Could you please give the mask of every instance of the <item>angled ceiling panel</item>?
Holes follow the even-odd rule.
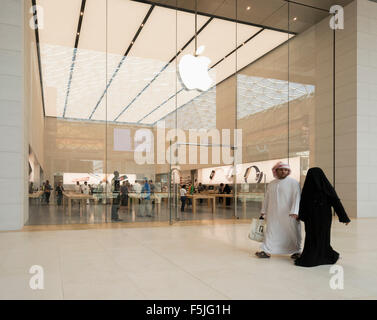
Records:
[[[75,67],[72,79],[70,94],[66,110],[66,117],[71,118],[88,118],[93,110],[97,107],[98,113],[95,119],[102,120],[106,119],[104,104],[101,98],[106,88],[106,85],[112,76],[150,7],[150,5],[128,1],[114,0],[108,2],[108,8],[106,8],[106,1],[100,0],[89,0],[86,5],[84,17],[81,30],[79,46],[77,51]],[[96,105],[100,100],[100,105]],[[106,18],[106,9],[108,13]]]
[[[288,40],[295,35],[288,35],[287,33],[281,32],[265,29],[265,30],[243,46],[238,50],[237,62],[239,70],[245,67],[262,56]]]
[[[150,86],[132,103],[119,119],[119,121],[127,121],[136,122],[143,118],[145,114],[150,112],[155,106],[161,103],[169,96],[175,93],[176,89],[176,62],[172,61],[163,72],[161,72],[156,80],[152,82]],[[169,62],[185,44],[191,40],[195,33],[195,28],[192,27],[195,25],[195,16],[192,14],[184,12],[177,12],[176,19],[174,16],[174,24],[177,20],[177,45],[170,46],[168,59],[163,60],[165,63]],[[198,16],[198,31],[209,19],[208,17]],[[170,11],[175,17],[175,11],[173,10],[163,8],[164,11]],[[199,36],[213,23],[211,21]],[[178,57],[178,61],[182,55],[181,53]],[[190,44],[194,43],[193,39]],[[155,24],[159,22],[156,20]],[[178,90],[181,88],[179,85]]]
[[[38,29],[39,33],[40,43],[46,43],[46,44],[62,46],[73,48],[75,40],[78,20],[81,6],[81,0],[66,0],[62,1],[40,0],[36,0],[36,4],[44,10],[38,12],[43,16],[38,16],[39,19],[43,19],[43,28]]]
[[[165,8],[158,7],[155,8],[130,53],[130,60],[139,65],[144,66],[141,73],[136,70],[132,75],[132,88],[138,89],[129,96],[123,95],[120,99],[116,99],[116,104],[122,100],[122,104],[108,110],[108,119],[114,120],[120,114],[118,121],[125,122],[135,122],[142,113],[141,109],[146,110],[153,107],[151,104],[157,103],[165,98],[166,94],[171,94],[175,92],[175,62],[170,63],[163,72],[159,73],[177,53],[193,36],[195,31],[193,27],[195,20],[194,15]],[[205,24],[209,18],[200,16],[198,18],[198,28]],[[109,91],[108,100],[115,101],[111,96],[114,91],[115,87]],[[131,87],[125,83],[125,90],[129,92],[128,87]],[[151,81],[157,76],[156,81]],[[177,23],[177,34],[175,27]]]
[[[46,113],[47,116],[61,116],[63,112],[67,86],[72,62],[73,49],[76,35],[77,24],[81,6],[81,0],[54,1],[48,0],[37,0],[36,3],[42,10],[38,9],[38,19],[43,20],[43,28],[38,30],[39,36],[41,55],[41,63],[43,82]]]

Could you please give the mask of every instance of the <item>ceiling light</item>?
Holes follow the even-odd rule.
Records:
[[[294,16],[293,21],[296,21],[297,19],[297,17],[295,17]]]
[[[247,6],[246,9],[248,11],[252,8],[249,6]]]

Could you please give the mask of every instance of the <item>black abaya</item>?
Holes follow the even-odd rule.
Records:
[[[305,223],[305,230],[306,234],[304,248],[300,258],[295,261],[295,265],[309,267],[328,264],[335,264],[339,257],[339,253],[332,249],[330,242],[332,215],[331,207],[333,207],[338,217],[340,222],[346,223],[350,221],[334,189],[320,168],[311,168],[308,172],[302,192],[299,213],[299,219]]]

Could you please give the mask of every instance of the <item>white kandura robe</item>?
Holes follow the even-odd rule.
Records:
[[[295,219],[289,216],[289,214],[298,214],[300,198],[300,185],[295,179],[288,177],[281,179],[276,179],[269,183],[261,212],[266,215],[266,220],[267,226],[264,241],[261,246],[261,250],[270,254],[291,254],[301,252],[301,223]]]

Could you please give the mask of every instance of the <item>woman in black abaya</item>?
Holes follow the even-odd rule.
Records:
[[[339,253],[333,250],[330,244],[330,234],[332,218],[332,214],[331,207],[333,207],[339,219],[339,221],[347,225],[350,221],[334,189],[326,177],[321,168],[309,168],[302,191],[298,219],[305,223],[305,230],[306,234],[304,248],[300,257],[295,260],[295,265],[299,266],[308,267],[329,264],[335,264],[339,257]]]

